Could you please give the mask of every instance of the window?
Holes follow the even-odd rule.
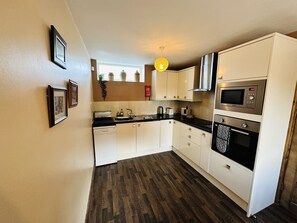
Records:
[[[143,69],[141,66],[132,66],[122,65],[104,64],[98,63],[98,69],[97,71],[98,75],[103,75],[103,80],[110,81],[116,81],[135,82],[144,82],[144,78]],[[122,75],[122,73],[124,73],[127,75]]]

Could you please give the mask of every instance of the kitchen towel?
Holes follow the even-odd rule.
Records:
[[[219,124],[217,129],[216,144],[217,150],[221,152],[221,153],[225,153],[227,152],[229,148],[230,134],[230,130],[231,128],[227,126]]]

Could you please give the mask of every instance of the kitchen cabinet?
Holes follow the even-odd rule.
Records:
[[[160,147],[159,152],[166,151],[172,150],[173,134],[173,120],[161,120],[160,123]]]
[[[240,80],[256,78],[263,78],[267,77],[271,55],[273,43],[273,38],[267,38],[256,41],[248,43],[243,45],[226,50],[219,53],[218,62],[218,82],[224,81],[235,80]]]
[[[253,172],[250,170],[223,156],[214,151],[211,151],[211,163],[209,173],[218,180],[242,199],[246,202],[250,201],[249,200],[250,192]]]
[[[159,151],[160,143],[160,121],[149,121],[147,122],[142,122],[136,123],[136,122],[117,124],[116,140],[118,160],[130,158],[149,154],[154,153]]]
[[[176,71],[167,71],[167,100],[176,100],[177,98],[178,82],[178,72]]]
[[[122,124],[117,124],[116,127],[117,131],[116,132],[116,140],[117,154],[118,160],[129,158],[133,156],[136,152],[136,127],[136,123],[124,123]]]
[[[181,123],[178,121],[174,120],[173,123],[173,132],[172,141],[172,145],[175,149],[179,149],[180,129]]]
[[[192,91],[192,89],[197,88],[199,80],[198,81],[199,75],[199,67],[195,66],[189,68],[181,70],[178,73],[178,78],[177,95],[177,99],[183,101],[200,101],[202,100],[201,96],[201,92],[196,92]]]
[[[137,123],[137,152],[141,153],[144,152],[149,152],[149,151],[153,152],[158,150],[160,146],[160,121],[152,121],[148,122],[141,122]]]
[[[178,75],[178,71],[172,71],[168,70],[163,72],[159,72],[155,70],[152,73],[152,100],[176,100],[177,98]]]
[[[174,134],[174,138],[178,138],[179,141],[174,143],[177,144],[174,148],[176,149],[202,169],[207,172],[209,171],[209,164],[211,145],[211,134],[194,127],[187,125],[186,124],[177,122],[178,124],[177,125],[178,129]]]
[[[207,172],[209,172],[210,154],[211,152],[211,142],[212,134],[204,131],[199,130],[201,131],[201,144],[200,167],[206,171]]]
[[[283,159],[284,148],[286,148],[287,132],[290,127],[290,119],[296,86],[297,78],[297,67],[296,63],[297,53],[297,40],[281,34],[274,33],[219,53],[219,75],[223,79],[218,79],[218,82],[246,79],[267,79],[265,90],[265,94],[262,115],[247,114],[216,109],[213,113],[229,116],[260,122],[261,124],[256,153],[256,157],[253,170],[250,189],[246,188],[242,191],[227,183],[228,176],[229,172],[219,172],[217,164],[221,159],[217,158],[220,154],[213,158],[210,164],[210,172],[243,200],[238,200],[233,196],[227,195],[247,212],[247,216],[253,215],[274,203],[278,187],[278,183]],[[230,181],[234,185],[244,186],[241,182],[246,179],[251,180],[247,174],[240,171],[236,176],[231,177]],[[244,184],[250,185],[249,181]],[[249,195],[245,192],[249,190]]]

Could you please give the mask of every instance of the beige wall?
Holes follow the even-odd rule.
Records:
[[[0,42],[0,138],[0,222],[11,223],[84,223],[90,185],[93,162],[91,127],[91,112],[90,108],[91,92],[90,59],[66,5],[63,0],[1,0],[0,24],[1,29]],[[79,99],[78,106],[70,109],[68,119],[49,129],[46,96],[46,88],[48,84],[65,86],[69,78],[79,83]],[[67,42],[67,70],[63,70],[50,61],[49,34],[49,27],[52,23]]]

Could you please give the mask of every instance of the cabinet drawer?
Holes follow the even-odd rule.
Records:
[[[252,176],[252,171],[251,171],[227,158],[219,154],[214,151],[211,151],[210,171],[209,169],[210,174],[223,184],[232,191],[245,201],[248,202],[249,200]]]
[[[181,137],[180,144],[180,150],[188,159],[192,160],[195,164],[199,165],[200,163],[201,150],[200,145],[196,144],[184,137]]]

